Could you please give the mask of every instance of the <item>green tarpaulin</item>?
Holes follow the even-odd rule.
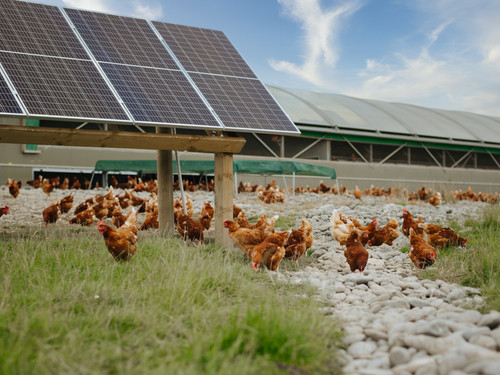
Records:
[[[233,171],[239,173],[248,174],[271,175],[285,175],[320,176],[336,179],[336,173],[334,168],[298,162],[288,161],[283,161],[237,160],[233,160]],[[94,170],[95,172],[122,171],[130,171],[142,173],[156,173],[157,169],[157,164],[156,160],[101,160],[96,163]],[[181,173],[214,174],[214,160],[180,160]],[[173,161],[173,171],[177,173],[177,166],[175,161]]]

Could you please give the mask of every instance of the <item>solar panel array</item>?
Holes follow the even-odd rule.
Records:
[[[225,35],[220,31],[148,21],[141,19],[11,0],[1,0],[0,8],[0,114],[22,115],[43,118],[94,120],[98,122],[128,123],[180,127],[270,132],[275,133],[300,133],[246,63]]]

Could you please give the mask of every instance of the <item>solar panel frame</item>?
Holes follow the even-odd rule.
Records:
[[[5,52],[0,52],[0,61],[24,104],[29,116],[45,118],[95,120],[107,122],[130,123],[130,119],[94,65],[90,60],[83,60]]]
[[[7,81],[3,75],[1,64],[0,65],[0,115],[21,115],[25,114],[24,110],[20,106],[14,94],[8,84]]]

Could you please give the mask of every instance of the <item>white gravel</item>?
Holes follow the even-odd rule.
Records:
[[[344,328],[346,349],[339,352],[345,374],[385,375],[389,374],[500,374],[500,312],[492,311],[483,315],[475,309],[483,305],[483,298],[478,290],[444,282],[418,279],[414,267],[407,254],[401,253],[400,248],[410,245],[408,239],[402,235],[391,245],[369,248],[370,257],[365,272],[351,272],[343,255],[344,247],[331,237],[329,226],[330,215],[334,208],[365,223],[376,217],[383,226],[392,216],[402,222],[402,204],[390,203],[383,197],[364,197],[362,203],[352,197],[310,193],[288,196],[285,203],[267,205],[261,202],[253,192],[236,195],[234,202],[244,209],[248,216],[297,214],[297,227],[302,217],[307,217],[313,225],[314,243],[313,263],[296,272],[281,272],[276,276],[291,283],[308,283],[316,287],[318,299],[326,303],[325,314],[341,321]],[[8,230],[27,225],[43,226],[42,210],[56,199],[68,195],[69,191],[55,190],[49,198],[39,189],[22,189],[17,199],[11,197],[3,185],[0,189],[0,206],[9,205],[10,213],[0,219],[0,229]],[[405,206],[415,216],[422,215],[425,221],[444,225],[450,221],[460,222],[469,217],[478,217],[488,203],[461,202],[434,207],[424,203]],[[205,192],[187,193],[192,198],[196,215],[205,199],[213,204],[213,194]],[[88,191],[74,190],[75,200],[74,207],[88,197],[106,193],[107,188]],[[68,226],[72,210],[53,225]],[[149,193],[137,193],[142,197],[148,197]]]

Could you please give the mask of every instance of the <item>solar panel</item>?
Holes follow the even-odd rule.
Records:
[[[0,73],[0,114],[23,114],[22,110],[19,106],[17,102],[6,81]]]
[[[72,9],[65,9],[66,12],[97,61],[171,69],[179,69],[173,58],[169,54],[146,21],[140,19]]]
[[[190,71],[244,77],[257,78],[253,72],[225,35],[221,31],[157,22],[153,22],[153,24],[186,70]]]
[[[172,124],[182,126],[200,126],[216,128],[221,127],[215,118],[197,93],[182,72],[174,70],[170,70],[104,63],[101,66],[131,113],[137,122]]]
[[[219,76],[205,74],[189,73],[200,90],[206,98],[226,127],[235,130],[252,130],[288,132],[299,132],[295,126],[271,96],[265,87],[260,81],[253,79]]]
[[[19,94],[30,115],[41,117],[61,117],[68,118],[130,121],[122,108],[94,65],[91,61],[12,53],[0,52],[0,61],[14,86]]]
[[[8,0],[1,0],[0,5],[0,50],[25,53],[77,58],[85,59],[89,58],[83,47],[57,7],[39,4]]]

